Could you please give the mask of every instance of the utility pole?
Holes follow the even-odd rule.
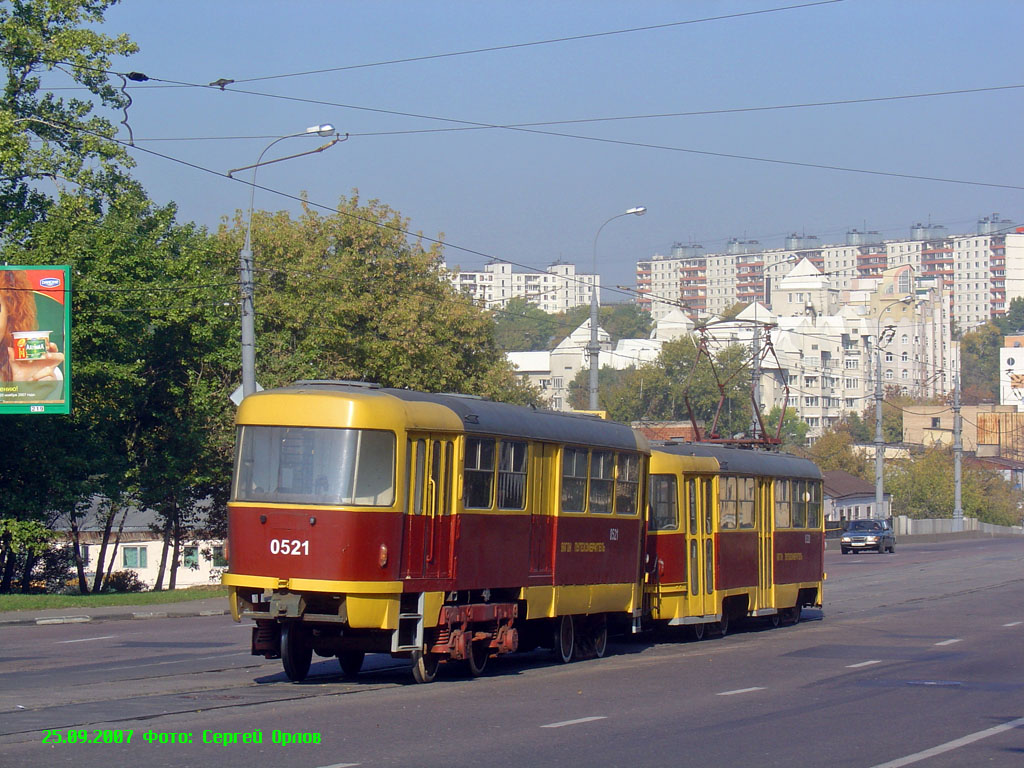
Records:
[[[882,368],[882,354],[879,335],[876,334],[875,346],[876,362],[875,401],[875,437],[874,441],[875,455],[875,476],[876,482],[875,505],[875,517],[880,517],[883,511],[884,489],[883,481],[884,461],[884,447],[882,421],[883,403]]]
[[[953,446],[954,456],[954,504],[952,528],[953,532],[963,532],[962,485],[962,426],[960,392],[960,376],[956,373],[954,381],[954,403],[953,407],[954,419],[954,442]]]
[[[760,334],[760,325],[756,322],[756,314],[752,338],[752,354],[753,358],[752,371],[752,416],[750,429],[751,437],[755,439],[762,437],[760,426],[759,412],[761,399],[760,392],[760,381],[761,375],[759,338]]]

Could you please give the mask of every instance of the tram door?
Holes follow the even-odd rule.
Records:
[[[545,466],[555,466],[556,450],[554,446],[539,444],[531,448],[530,456],[533,466],[530,474],[534,479],[532,488],[528,490],[531,501],[530,528],[530,552],[529,575],[533,577],[550,578],[553,569],[555,530],[555,489],[551,483],[544,480],[551,475],[543,470]]]
[[[769,479],[757,478],[756,510],[758,537],[758,585],[755,610],[775,608],[773,579],[774,555],[773,539],[774,527],[772,481]]]
[[[687,548],[689,603],[690,613],[696,615],[709,615],[717,612],[714,593],[714,551],[713,520],[714,512],[713,485],[710,477],[690,477],[685,480],[685,501],[687,524]]]
[[[453,498],[454,445],[451,439],[431,436],[409,438],[407,460],[407,496],[403,576],[407,578],[447,578],[451,577],[452,541],[454,531]]]

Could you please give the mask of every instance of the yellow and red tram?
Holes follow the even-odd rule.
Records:
[[[229,515],[229,570],[224,576],[235,620],[254,619],[252,653],[282,659],[288,677],[304,680],[313,655],[337,656],[344,672],[355,675],[368,651],[409,658],[417,681],[432,681],[442,661],[464,660],[472,674],[480,674],[490,657],[524,648],[551,647],[561,661],[605,652],[609,622],[636,630],[655,622],[726,627],[729,620],[746,615],[799,615],[799,606],[820,602],[821,550],[820,475],[810,462],[750,451],[684,444],[652,447],[630,427],[589,416],[518,407],[466,396],[421,393],[350,382],[304,382],[246,397],[237,413],[238,439]],[[783,500],[792,517],[782,518]]]
[[[649,614],[652,619],[689,627],[698,639],[709,625],[724,635],[732,621],[750,616],[765,617],[775,626],[782,620],[798,621],[803,606],[821,605],[821,589],[824,578],[824,539],[821,472],[813,462],[790,455],[710,444],[663,442],[652,445],[647,549]]]

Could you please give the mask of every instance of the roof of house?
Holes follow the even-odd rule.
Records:
[[[843,498],[857,496],[873,495],[875,491],[874,485],[843,470],[831,470],[823,473],[824,479],[824,495],[833,498]]]

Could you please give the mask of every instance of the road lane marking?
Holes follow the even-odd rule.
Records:
[[[848,665],[845,667],[853,669],[864,667],[881,663],[881,660],[869,660],[864,662]]]
[[[605,719],[607,719],[607,716],[592,716],[587,717],[547,724],[540,726],[542,728],[557,728],[579,724]]]
[[[361,765],[358,763],[341,763],[337,764],[333,764],[328,766],[322,766],[319,768],[351,768]]]
[[[94,641],[98,640],[111,639],[116,637],[116,635],[111,635],[107,636],[104,636],[72,640],[56,641],[56,644],[66,644],[86,642]]]
[[[1020,621],[1015,621],[1017,622],[1013,622],[1002,625],[1005,627],[1015,627],[1020,625],[1024,622]]]
[[[947,646],[962,642],[962,639],[958,638],[954,638],[938,642],[933,645],[938,646]]]
[[[748,688],[740,689],[717,693],[716,695],[721,696],[728,696],[764,690],[766,690],[762,687],[750,687]]]
[[[873,768],[898,768],[945,753],[984,739],[1024,725],[1024,717],[956,739],[926,750],[871,767]]]

